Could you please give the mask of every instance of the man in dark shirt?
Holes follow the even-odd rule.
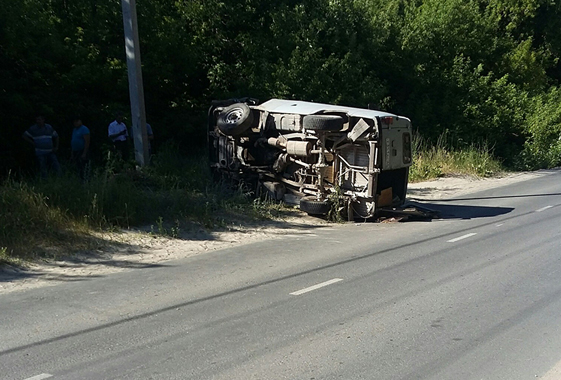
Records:
[[[59,175],[61,174],[61,169],[55,153],[58,149],[59,143],[58,135],[51,125],[45,123],[45,118],[41,115],[36,116],[36,124],[32,126],[21,136],[27,141],[35,147],[35,154],[39,163],[41,177],[46,178],[49,167]]]

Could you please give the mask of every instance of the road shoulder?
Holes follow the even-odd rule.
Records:
[[[167,261],[180,259],[222,249],[273,239],[282,239],[284,235],[306,234],[317,228],[328,227],[328,222],[302,214],[294,217],[278,220],[231,225],[222,231],[208,231],[202,228],[194,228],[188,231],[183,231],[178,238],[169,238],[138,231],[123,231],[100,234],[99,238],[110,243],[106,246],[100,247],[61,259],[34,263],[25,268],[7,267],[0,270],[0,294],[74,281],[79,281],[123,271],[147,268]],[[501,177],[480,179],[463,176],[440,178],[436,180],[409,184],[408,200],[440,200],[529,180],[545,175],[550,171],[539,171],[507,174]]]

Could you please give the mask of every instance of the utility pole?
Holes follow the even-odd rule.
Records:
[[[128,73],[133,135],[136,162],[142,167],[149,163],[149,150],[146,126],[146,120],[144,98],[141,63],[136,6],[136,0],[122,0],[122,6],[124,27],[125,43]]]

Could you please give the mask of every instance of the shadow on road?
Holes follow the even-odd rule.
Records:
[[[483,206],[461,205],[454,205],[431,203],[410,202],[411,205],[429,209],[438,212],[438,219],[470,219],[492,217],[508,214],[515,209],[511,207],[495,207]]]
[[[445,202],[468,201],[479,200],[502,199],[506,199],[525,198],[542,197],[557,196],[561,196],[561,193],[546,193],[544,194],[534,194],[512,195],[497,196],[477,197],[456,198],[444,199],[437,199],[415,198],[413,197],[408,199],[415,201],[426,202]]]
[[[561,193],[544,193],[542,194],[501,195],[493,196],[481,196],[444,199],[432,199],[411,197],[409,203],[414,206],[420,206],[432,210],[437,211],[442,219],[468,219],[499,216],[506,214],[514,210],[512,207],[495,207],[467,205],[461,205],[441,204],[443,203],[469,201],[491,200],[498,199],[508,199],[527,198],[548,197],[561,196]]]

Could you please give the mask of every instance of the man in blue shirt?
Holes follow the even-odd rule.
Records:
[[[88,128],[82,124],[81,118],[76,115],[73,119],[74,130],[73,128],[71,142],[72,154],[71,159],[76,165],[79,174],[82,181],[86,180],[89,164],[89,155],[88,157],[90,142],[90,132]]]
[[[41,115],[37,115],[36,120],[36,124],[32,126],[21,136],[27,141],[35,147],[35,154],[39,163],[41,177],[46,179],[49,167],[59,175],[61,174],[61,169],[55,153],[58,149],[59,143],[58,135],[51,125],[45,123],[45,118]]]

